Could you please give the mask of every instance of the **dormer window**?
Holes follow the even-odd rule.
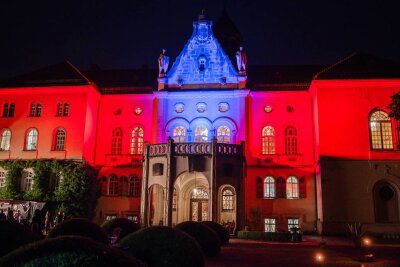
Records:
[[[204,55],[201,55],[198,60],[199,66],[198,66],[200,71],[204,71],[206,67],[206,59]]]

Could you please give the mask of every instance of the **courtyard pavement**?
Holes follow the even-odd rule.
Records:
[[[380,243],[372,244],[366,248],[355,248],[351,240],[347,238],[329,237],[325,237],[326,247],[322,249],[319,246],[321,238],[312,236],[305,236],[302,243],[292,243],[270,242],[231,239],[228,245],[222,246],[220,255],[215,258],[207,259],[205,267],[269,267],[273,266],[288,267],[294,266],[298,267],[305,266],[332,266],[345,267],[349,266],[378,267],[400,267],[400,243]],[[373,253],[376,262],[363,262],[364,255]],[[317,261],[317,255],[322,257],[321,261]]]

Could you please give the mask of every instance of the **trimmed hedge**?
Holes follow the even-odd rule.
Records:
[[[111,237],[115,234],[116,230],[120,230],[120,233],[115,237],[117,237],[116,242],[118,242],[123,238],[129,234],[133,233],[139,230],[140,226],[134,222],[125,218],[114,218],[114,219],[104,222],[101,226],[102,229],[107,233],[109,237]]]
[[[200,247],[195,240],[185,233],[179,230],[165,226],[155,226],[142,229],[123,238],[119,243],[121,247],[133,256],[139,258],[150,266],[177,267],[185,267],[189,266],[194,267],[203,267],[205,264],[205,260]]]
[[[229,242],[230,234],[229,236],[229,231],[224,227],[218,223],[217,222],[209,221],[203,221],[201,223],[209,227],[216,232],[220,239],[220,243],[222,244],[226,244]]]
[[[197,222],[191,221],[187,221],[178,224],[174,227],[185,232],[194,238],[199,244],[203,252],[206,256],[211,257],[217,256],[220,252],[220,248],[221,244],[218,236],[216,232],[209,227],[204,224]]]
[[[289,242],[291,242],[291,240],[292,234],[288,232],[271,232],[251,231],[238,231],[237,238],[240,239],[260,240],[265,241]]]
[[[4,220],[0,220],[0,257],[8,253],[13,250],[18,248],[23,245],[43,239],[38,235],[25,226],[15,221]]]
[[[20,248],[8,254],[4,257],[0,259],[0,266],[5,267],[27,266],[32,267],[48,267],[57,266],[61,267],[80,266],[106,267],[111,266],[126,267],[145,266],[142,262],[120,250],[100,243],[84,237],[74,236],[64,236],[61,237],[39,241]]]
[[[63,222],[55,226],[49,233],[47,238],[52,238],[60,236],[73,235],[86,237],[91,239],[105,244],[110,244],[106,233],[101,227],[94,223],[86,219],[82,218],[73,218],[75,219],[70,219]]]

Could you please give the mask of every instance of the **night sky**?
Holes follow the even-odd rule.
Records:
[[[205,7],[210,18],[215,22],[221,13],[224,3],[231,18],[242,34],[250,65],[298,64],[309,63],[333,63],[357,51],[367,52],[380,57],[400,61],[400,15],[395,1],[361,1],[357,0],[305,1],[278,0],[274,1],[232,0],[141,0],[119,1],[70,0],[34,1],[11,0],[0,2],[0,78],[5,78],[66,60],[81,68],[87,68],[94,63],[105,69],[112,68],[136,68],[146,64],[152,68],[157,68],[157,58],[160,50],[165,47],[173,62],[192,33],[192,21],[196,19],[201,9]]]

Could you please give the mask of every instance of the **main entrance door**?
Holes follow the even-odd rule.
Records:
[[[199,222],[208,220],[208,210],[209,212],[208,203],[208,192],[205,190],[201,188],[194,188],[191,194],[190,203],[190,208],[191,220],[194,221],[199,221]]]

